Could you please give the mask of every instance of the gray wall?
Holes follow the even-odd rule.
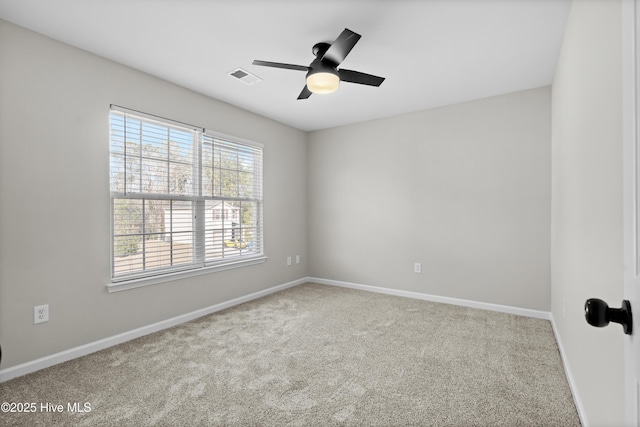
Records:
[[[309,133],[308,180],[310,274],[316,277],[545,311],[550,309],[550,105],[550,87],[545,87],[421,112]],[[422,263],[423,274],[413,273],[415,261]]]
[[[553,85],[552,122],[552,313],[590,426],[618,426],[624,424],[624,337],[618,324],[602,329],[592,328],[585,323],[583,308],[585,300],[592,297],[602,298],[617,307],[624,296],[623,278],[622,191],[622,88],[621,15],[620,2],[612,0],[573,1]]]
[[[302,132],[190,91],[10,24],[0,20],[0,336],[3,369],[120,333],[307,276],[306,207],[306,134]],[[108,295],[105,286],[110,280],[109,252],[109,152],[108,127],[109,107],[112,103],[264,143],[264,209],[266,254],[269,258],[265,264],[210,274]],[[50,323],[33,325],[33,306],[50,304]],[[301,254],[302,264],[286,267],[285,256]]]

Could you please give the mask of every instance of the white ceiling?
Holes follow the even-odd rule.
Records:
[[[0,0],[0,18],[215,98],[306,131],[326,128],[548,85],[552,82],[571,0],[274,0]],[[340,67],[386,77],[380,88],[345,83],[333,94],[312,96],[307,100],[296,100],[305,83],[305,72],[253,66],[253,59],[307,65],[314,59],[311,49],[316,42],[332,42],[345,27],[363,36]],[[262,82],[249,86],[227,75],[238,66],[262,78]]]

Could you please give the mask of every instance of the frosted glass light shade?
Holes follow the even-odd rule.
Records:
[[[333,92],[338,88],[340,80],[338,75],[332,73],[324,72],[318,72],[308,76],[306,81],[307,87],[312,93],[325,94]]]

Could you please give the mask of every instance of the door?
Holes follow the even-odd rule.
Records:
[[[640,0],[622,0],[623,60],[623,189],[624,217],[623,221],[624,243],[624,265],[625,299],[629,300],[634,313],[632,333],[625,338],[626,404],[628,426],[640,427],[640,321],[635,320],[640,318],[640,198],[640,140],[638,131],[640,124],[640,73],[638,64],[640,57],[638,32],[640,34]]]
[[[621,309],[610,309],[604,301],[592,299],[585,306],[587,321],[595,326],[603,326],[612,321],[624,324],[625,338],[625,401],[627,426],[640,427],[640,319],[640,299],[640,112],[640,0],[622,0],[622,128],[623,150],[623,237],[624,247],[623,254],[624,300]],[[625,315],[633,310],[632,316]]]

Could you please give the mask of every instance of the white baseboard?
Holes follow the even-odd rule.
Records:
[[[581,424],[584,427],[588,427],[589,425],[585,410],[580,397],[577,386],[574,379],[568,359],[565,352],[563,343],[559,333],[552,313],[550,313],[550,319],[552,327],[559,350],[568,383],[571,391]]]
[[[273,287],[198,310],[126,332],[67,350],[5,369],[0,370],[0,383],[24,375],[76,358],[119,344],[190,321],[203,316],[277,292],[295,286],[308,282],[308,277],[297,280]]]
[[[313,277],[309,277],[307,281],[321,284],[348,288],[411,298],[466,307],[486,310],[511,314],[547,320],[551,320],[551,316],[549,312],[509,306],[494,304],[441,296],[374,286],[353,283],[319,278]]]

